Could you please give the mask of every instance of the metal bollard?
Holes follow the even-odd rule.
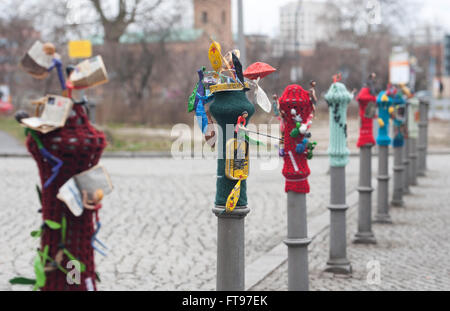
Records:
[[[402,149],[402,157],[403,161],[402,161],[404,169],[403,174],[403,181],[402,179],[403,184],[402,187],[403,195],[406,195],[411,193],[409,188],[410,182],[410,163],[409,152],[410,138],[408,137],[406,138],[405,139],[405,143],[403,148]]]
[[[403,147],[394,147],[394,164],[393,169],[394,173],[393,182],[393,198],[391,202],[392,205],[398,207],[402,207],[404,204],[402,195],[403,193],[403,185],[402,174],[404,170],[404,168],[402,164],[402,155]]]
[[[217,271],[216,288],[220,291],[241,291],[245,289],[244,217],[250,212],[247,203],[247,188],[246,180],[237,180],[231,179],[230,172],[227,168],[235,168],[244,171],[248,168],[248,152],[245,158],[236,158],[241,153],[236,150],[229,150],[235,139],[237,143],[235,130],[237,120],[245,111],[248,119],[252,116],[255,110],[253,104],[249,102],[244,91],[229,90],[231,91],[215,93],[214,98],[209,110],[217,122],[220,129],[217,141],[218,156],[215,207],[212,212],[218,217],[217,246]],[[237,200],[235,208],[230,211],[227,202],[233,190],[238,186],[240,181],[240,195],[235,196],[233,202]],[[234,154],[235,158],[227,159],[227,154]],[[241,151],[248,151],[248,147],[242,147]],[[227,166],[228,161],[232,161],[231,165]],[[244,164],[245,168],[239,165]]]
[[[407,175],[407,181],[406,189],[409,190],[409,185],[417,185],[417,147],[418,125],[418,118],[419,100],[414,95],[407,87],[403,87],[403,89],[408,98],[407,101],[407,118],[408,136],[407,143],[405,146],[405,151],[409,160],[409,164],[406,169]]]
[[[308,246],[312,240],[307,235],[307,225],[306,194],[292,192],[288,192],[287,197],[287,213],[288,231],[287,238],[284,242],[288,247],[288,289],[291,291],[309,291],[308,255]]]
[[[405,107],[406,103],[401,93],[397,92],[398,93],[393,94],[393,105],[394,103],[393,121],[394,139],[393,137],[394,160],[394,164],[393,171],[394,169],[393,188],[393,197],[391,203],[394,206],[400,207],[404,206],[403,195],[403,175],[404,171],[403,160],[404,138],[405,120]]]
[[[309,142],[307,138],[311,136],[308,130],[311,124],[313,116],[313,108],[312,91],[308,92],[298,85],[288,85],[279,100],[279,108],[283,124],[284,149],[280,151],[280,155],[284,157],[283,174],[285,178],[285,192],[287,192],[287,219],[288,229],[287,238],[284,242],[288,248],[288,289],[291,291],[307,291],[309,287],[308,264],[308,246],[311,241],[307,235],[307,222],[306,195],[310,190],[309,184],[307,179],[310,173],[307,159],[311,159],[315,143]]]
[[[217,244],[217,268],[216,289],[219,291],[243,291],[245,288],[245,229],[244,222],[245,216],[249,213],[250,209],[246,207],[237,207],[231,212],[225,212],[225,207],[218,206],[213,209],[214,214],[218,217]]]
[[[373,135],[373,119],[375,115],[375,106],[376,98],[373,94],[372,96],[370,87],[363,87],[357,97],[357,101],[359,102],[359,113],[361,121],[360,131],[357,145],[360,149],[360,160],[359,183],[358,189],[359,195],[358,218],[358,227],[353,242],[363,244],[375,244],[376,240],[372,230],[372,211],[372,195],[373,189],[371,185],[372,171],[371,172],[372,162],[372,147],[375,143]]]
[[[405,130],[404,144],[402,152],[402,162],[404,169],[402,177],[402,187],[403,195],[411,194],[410,193],[409,185],[410,181],[410,170],[409,147],[410,143],[408,123],[409,115],[409,103],[410,102],[406,101],[405,108],[405,121],[403,126],[404,132]]]
[[[352,98],[351,94],[347,90],[344,84],[338,82],[335,76],[335,80],[325,96],[329,106],[330,114],[330,142],[328,152],[330,159],[330,193],[330,203],[328,207],[330,211],[330,242],[329,257],[325,271],[340,274],[350,274],[352,271],[351,262],[347,259],[346,248],[346,211],[349,207],[346,203],[345,167],[348,162],[349,151],[346,145],[347,134],[346,119],[347,107]]]
[[[419,107],[419,114],[420,118],[419,123],[419,133],[417,151],[418,149],[418,176],[425,176],[426,168],[427,145],[428,143],[428,117],[429,101],[426,99],[421,99]]]
[[[362,146],[360,149],[360,162],[359,185],[358,190],[359,194],[358,219],[358,229],[353,242],[359,244],[376,244],[376,240],[373,232],[372,231],[372,220],[371,218],[372,204],[371,200],[373,189],[371,185],[371,152],[372,146]]]
[[[388,189],[389,175],[388,171],[389,165],[388,158],[389,146],[391,142],[391,138],[388,136],[389,130],[389,124],[390,116],[389,109],[392,105],[392,100],[388,95],[388,91],[381,91],[377,97],[378,113],[379,118],[378,120],[379,124],[378,135],[376,139],[378,147],[378,174],[377,178],[378,182],[377,195],[377,211],[374,222],[388,224],[393,223],[389,214],[389,205],[388,201],[389,187]]]

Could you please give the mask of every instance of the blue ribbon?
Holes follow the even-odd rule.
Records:
[[[207,128],[208,123],[208,119],[204,108],[204,104],[208,103],[213,97],[213,95],[207,96],[201,96],[198,92],[196,98],[198,99],[198,103],[196,109],[196,113],[197,119],[199,126],[203,133],[205,133]]]
[[[101,227],[101,223],[100,222],[96,222],[96,227],[97,227],[91,239],[91,245],[93,248],[95,250],[101,254],[102,255],[106,257],[106,256],[105,252],[104,252],[95,246],[95,242],[96,242],[102,247],[105,249],[108,249],[101,241],[97,239],[96,235],[97,235]]]
[[[48,160],[49,163],[52,167],[51,171],[53,172],[49,179],[45,182],[44,187],[45,188],[47,188],[53,181],[59,173],[59,171],[63,164],[63,161],[56,157],[51,154],[45,147],[39,149],[44,158]]]
[[[54,68],[56,67],[58,75],[58,76],[62,90],[66,90],[66,86],[62,68],[62,61],[54,57],[52,65],[48,68],[49,73]]]

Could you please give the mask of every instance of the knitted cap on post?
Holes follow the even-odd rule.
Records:
[[[296,126],[297,122],[291,113],[294,109],[297,115],[305,122],[311,114],[313,110],[312,103],[310,99],[309,92],[305,90],[299,85],[288,85],[279,100],[280,111],[283,117],[284,129],[284,139],[285,149],[284,164],[282,174],[286,178],[285,187],[286,192],[291,191],[299,193],[309,193],[310,189],[307,177],[311,174],[308,165],[305,152],[300,154],[296,152],[296,146],[303,141],[304,135],[301,134],[296,137],[291,137],[290,133]]]
[[[399,92],[394,96],[393,102],[395,109],[395,113],[393,125],[394,129],[393,147],[402,147],[404,144],[404,138],[405,138],[404,134],[402,130],[405,123],[405,117],[404,115],[405,111],[403,110],[403,115],[400,115],[400,109],[404,109],[406,108],[406,102],[403,97],[403,93]]]
[[[417,116],[420,102],[417,97],[413,97],[408,99],[409,106],[408,113],[408,131],[409,137],[413,138],[413,139],[418,137],[418,120]]]
[[[357,143],[357,147],[367,146],[371,146],[375,145],[375,140],[373,134],[373,118],[367,118],[365,115],[366,110],[370,102],[376,102],[376,97],[372,95],[369,87],[365,87],[361,89],[361,90],[356,99],[359,104],[359,114],[361,122],[359,137]]]
[[[328,153],[330,157],[330,165],[334,167],[344,167],[348,162],[348,157],[350,153],[347,147],[347,130],[346,117],[348,105],[352,99],[352,94],[348,91],[343,83],[335,82],[331,86],[325,96],[326,101],[328,102],[330,114],[330,141],[328,149]]]
[[[386,95],[387,91],[383,91],[379,93],[377,98],[378,112],[378,117],[383,121],[383,125],[379,126],[378,135],[376,139],[377,144],[381,146],[387,146],[391,144],[391,139],[388,134],[389,132],[389,122],[390,118],[389,109],[392,105],[392,98]]]
[[[233,138],[233,136],[227,137],[227,124],[232,130],[229,134],[233,134],[238,117],[242,115],[243,112],[247,112],[248,116],[246,120],[248,124],[250,117],[254,114],[255,109],[252,103],[248,100],[244,91],[226,91],[216,93],[215,96],[214,102],[211,103],[210,108],[211,115],[214,117],[222,131],[219,131],[217,144],[218,148],[218,162],[217,171],[216,194],[215,204],[218,206],[225,206],[229,194],[236,184],[236,181],[228,179],[225,175],[225,164],[226,144],[229,139]],[[237,206],[247,206],[246,180],[241,181],[240,197]]]

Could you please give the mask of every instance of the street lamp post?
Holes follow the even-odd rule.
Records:
[[[238,0],[238,47],[240,51],[240,61],[244,69],[247,64],[246,44],[245,39],[244,29],[243,8],[243,0]]]

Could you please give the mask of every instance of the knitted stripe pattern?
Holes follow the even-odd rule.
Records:
[[[64,162],[57,176],[48,188],[42,188],[42,214],[43,220],[52,220],[60,223],[64,214],[67,220],[67,226],[65,248],[87,267],[85,272],[81,273],[80,284],[69,285],[63,272],[57,270],[46,273],[46,283],[42,290],[47,291],[83,291],[87,290],[86,279],[91,278],[94,291],[96,288],[95,282],[96,278],[93,249],[91,245],[91,238],[94,232],[92,211],[85,210],[81,216],[75,217],[63,202],[56,198],[59,189],[65,182],[76,174],[80,173],[97,164],[106,145],[106,140],[104,134],[93,127],[90,123],[82,105],[75,104],[70,116],[64,127],[44,135],[37,133],[45,148],[55,156],[59,158]],[[42,186],[52,174],[51,167],[41,154],[36,143],[29,134],[27,141],[27,148],[37,163]],[[54,258],[62,241],[60,230],[52,230],[46,227],[43,233],[40,247],[49,246],[49,257]],[[65,269],[68,259],[65,255],[61,264]]]
[[[369,87],[363,87],[359,93],[356,99],[359,104],[359,114],[361,122],[360,125],[360,130],[359,137],[357,143],[357,147],[359,148],[363,146],[371,146],[375,145],[375,140],[373,134],[373,118],[365,118],[365,112],[367,107],[370,102],[376,102],[376,97],[371,94]]]
[[[304,124],[312,112],[313,108],[308,91],[304,90],[300,85],[288,85],[279,100],[280,112],[283,118],[284,130],[284,150],[285,148],[284,163],[282,174],[286,178],[285,185],[285,192],[293,191],[299,193],[310,193],[310,187],[307,178],[310,174],[310,170],[307,161],[306,153],[298,154],[295,147],[304,140],[304,135],[301,134],[294,138],[290,136],[291,131],[296,127],[296,122],[291,113],[292,109],[295,109],[297,114],[300,115]]]
[[[379,127],[378,131],[378,135],[376,139],[377,144],[381,146],[389,146],[391,143],[391,139],[388,134],[389,132],[389,125],[390,115],[388,109],[392,106],[393,102],[391,97],[387,96],[386,95],[387,101],[383,101],[384,94],[385,96],[387,91],[383,91],[379,93],[377,98],[378,112],[378,117],[383,121],[384,125]]]
[[[330,140],[328,149],[328,153],[330,157],[330,165],[333,167],[342,167],[347,165],[348,161],[348,157],[350,153],[347,147],[347,129],[346,118],[348,105],[352,99],[352,95],[348,91],[343,83],[339,82],[335,82],[331,86],[327,93],[324,95],[329,107],[330,123]]]
[[[408,136],[414,139],[418,138],[418,130],[419,130],[418,126],[418,122],[416,118],[417,115],[419,110],[419,106],[420,102],[419,101],[416,97],[411,97],[413,98],[408,99],[409,108],[408,109]]]
[[[236,124],[237,121],[244,111],[248,112],[247,125],[250,118],[254,113],[255,109],[252,103],[248,100],[244,91],[226,91],[215,93],[215,97],[210,106],[210,112],[217,122],[221,130],[219,130],[217,144],[218,148],[218,161],[217,172],[216,191],[215,206],[225,206],[228,196],[236,184],[236,180],[228,179],[225,175],[226,144],[228,140],[234,137]],[[247,184],[245,179],[241,183],[240,196],[236,206],[247,206]]]

